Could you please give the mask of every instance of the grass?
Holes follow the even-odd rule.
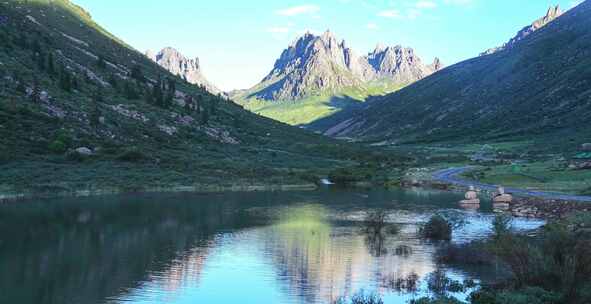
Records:
[[[296,126],[309,124],[323,118],[328,117],[344,109],[357,106],[372,96],[381,96],[398,90],[402,87],[386,81],[378,81],[368,84],[364,87],[350,87],[344,88],[337,93],[329,92],[313,92],[307,97],[300,100],[290,101],[276,101],[262,100],[254,98],[238,98],[237,102],[242,105],[248,110],[263,116],[285,123]]]
[[[367,147],[340,142],[251,113],[233,102],[211,94],[170,74],[142,54],[132,49],[100,28],[82,9],[65,0],[47,1],[0,2],[0,14],[9,17],[8,22],[0,26],[0,63],[0,139],[0,193],[39,192],[45,194],[97,189],[141,190],[183,186],[283,185],[314,183],[337,168],[357,168],[362,165],[393,174],[392,165],[402,166],[406,158],[402,157],[384,170],[378,164],[383,161],[378,153]],[[200,101],[198,111],[185,108],[183,98],[177,97],[165,105],[155,102],[154,84],[158,78],[175,81],[177,91]],[[25,91],[35,88],[51,96],[45,100],[35,99]],[[79,157],[71,151],[84,146],[95,153],[89,157]],[[75,80],[75,85],[63,86],[64,74]],[[101,56],[108,64],[99,65],[96,57]],[[110,80],[106,85],[99,80]],[[175,130],[173,135],[164,131]]]
[[[591,170],[574,170],[570,169],[563,163],[559,163],[552,161],[537,161],[535,162],[517,165],[503,165],[486,167],[470,173],[467,173],[466,177],[471,178],[477,177],[478,181],[490,184],[502,185],[508,187],[524,188],[548,191],[553,191],[577,194],[585,194],[591,186]]]

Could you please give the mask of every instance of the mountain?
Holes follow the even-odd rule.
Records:
[[[591,1],[586,1],[539,29],[516,41],[503,51],[471,59],[446,68],[401,90],[364,104],[353,113],[337,114],[319,121],[311,126],[332,136],[351,137],[373,141],[406,142],[460,141],[505,140],[517,138],[528,139],[541,138],[544,146],[550,141],[560,141],[563,147],[572,147],[589,135],[591,114]]]
[[[533,22],[532,24],[525,27],[518,32],[516,36],[511,39],[506,43],[503,46],[492,48],[482,53],[481,55],[488,55],[507,49],[514,47],[515,44],[534,32],[540,29],[562,15],[563,13],[559,5],[548,8],[546,15]]]
[[[195,85],[204,86],[206,90],[214,94],[218,94],[222,92],[208,81],[203,74],[201,68],[199,61],[199,58],[189,59],[187,58],[177,50],[171,47],[167,47],[155,54],[151,51],[146,51],[145,55],[173,74],[178,76],[190,83]]]
[[[423,78],[441,69],[442,65],[438,58],[433,64],[424,64],[411,48],[404,48],[400,46],[388,47],[379,46],[373,51],[365,56],[360,56],[343,41],[339,41],[329,30],[319,36],[307,33],[293,42],[276,61],[272,70],[259,84],[250,89],[233,94],[233,98],[246,107],[257,113],[289,123],[295,124],[306,123],[329,113],[328,109],[335,100],[360,101],[371,95],[378,95],[396,90],[415,81]],[[300,103],[301,108],[294,108],[293,102]],[[289,103],[288,109],[282,106],[285,102]],[[308,113],[301,113],[304,107]],[[309,114],[313,113],[303,119],[303,115]],[[269,112],[274,110],[277,115]]]
[[[84,9],[67,0],[0,1],[0,5],[0,172],[0,199],[19,195],[32,196],[43,195],[105,193],[128,191],[217,190],[232,187],[247,189],[251,186],[276,186],[309,184],[337,167],[356,166],[360,157],[370,157],[365,148],[346,145],[310,132],[282,124],[249,112],[229,100],[219,97],[172,74],[98,25]]]
[[[413,48],[404,48],[400,46],[388,47],[378,46],[375,50],[367,55],[363,59],[367,61],[373,69],[370,77],[366,78],[366,81],[372,81],[382,79],[386,79],[398,84],[409,84],[428,76],[440,70],[443,66],[438,57],[434,61],[431,65],[425,65],[421,60],[414,52]]]

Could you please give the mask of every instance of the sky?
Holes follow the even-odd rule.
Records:
[[[307,31],[319,34],[329,29],[338,39],[342,39],[361,56],[369,52],[379,43],[386,45],[401,45],[414,48],[424,61],[429,62],[438,56],[447,66],[476,56],[486,49],[501,45],[515,35],[518,30],[544,15],[550,6],[558,4],[565,10],[572,8],[579,0],[281,0],[214,0],[73,0],[88,11],[99,24],[141,52],[148,50],[156,51],[168,46],[176,48],[188,57],[199,57],[205,76],[212,82],[225,91],[250,88],[260,81],[272,68],[275,61],[289,44]]]

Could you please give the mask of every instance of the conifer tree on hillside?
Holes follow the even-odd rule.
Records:
[[[53,54],[52,52],[49,52],[47,56],[47,72],[52,76],[56,74],[55,68],[55,64]]]
[[[89,119],[90,121],[91,126],[96,127],[100,124],[100,117],[101,115],[99,106],[103,101],[103,97],[102,92],[99,88],[95,93],[92,99],[92,106]]]
[[[59,83],[61,89],[67,92],[71,92],[72,86],[72,81],[70,73],[67,71],[65,67],[62,67],[60,74],[60,78]]]
[[[97,60],[97,67],[101,69],[105,69],[107,66],[106,62],[103,56],[101,55],[100,55]]]
[[[33,80],[33,85],[31,95],[31,101],[34,103],[38,103],[40,102],[40,98],[41,92],[39,81],[36,76]]]

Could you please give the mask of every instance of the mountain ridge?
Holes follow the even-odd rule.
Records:
[[[511,48],[518,42],[534,32],[542,28],[554,20],[562,15],[563,13],[559,5],[551,6],[547,11],[546,15],[536,20],[531,24],[523,28],[512,38],[507,42],[501,46],[489,49],[479,55],[483,56],[488,55]]]
[[[0,149],[0,197],[38,197],[66,195],[153,191],[216,191],[222,189],[282,189],[286,185],[302,185],[313,188],[318,176],[325,176],[336,167],[355,165],[357,156],[366,157],[366,152],[356,154],[361,147],[346,146],[333,140],[253,114],[222,96],[215,95],[174,75],[141,53],[110,34],[93,21],[86,11],[66,0],[17,0],[9,2],[0,2],[0,16],[6,16],[0,26]]]
[[[359,56],[353,49],[349,48],[344,40],[339,41],[329,29],[321,35],[317,36],[309,32],[298,38],[285,49],[276,61],[272,70],[258,85],[251,89],[250,97],[273,101],[286,100],[292,101],[304,98],[314,92],[327,90],[335,93],[340,89],[347,87],[360,86],[373,81],[384,80],[390,80],[395,83],[401,85],[413,82],[437,71],[443,67],[437,57],[432,65],[424,65],[412,48],[403,48],[402,46],[384,47],[377,46],[376,49],[364,56]]]
[[[304,125],[353,106],[372,96],[381,95],[392,92],[442,69],[443,65],[437,57],[431,64],[425,64],[415,53],[413,49],[400,46],[383,47],[379,45],[372,51],[364,55],[360,55],[347,45],[346,41],[337,39],[333,33],[328,30],[319,36],[308,32],[296,39],[284,50],[275,62],[272,70],[264,77],[260,83],[249,89],[231,92],[230,97],[244,107],[258,114],[293,125]]]
[[[145,52],[146,56],[173,74],[179,76],[188,82],[197,85],[205,87],[206,90],[214,94],[220,94],[221,90],[214,85],[204,76],[201,68],[200,61],[198,57],[191,59],[186,57],[179,51],[172,47],[166,47],[156,53],[149,50]]]
[[[312,129],[321,130],[334,137],[351,137],[364,140],[394,142],[427,142],[451,140],[478,140],[537,136],[542,138],[551,134],[562,134],[550,138],[554,141],[562,141],[561,148],[575,145],[577,138],[588,134],[587,120],[591,118],[591,50],[591,1],[585,1],[517,42],[506,50],[460,62],[394,93],[377,98],[346,115],[335,114],[311,125]]]

